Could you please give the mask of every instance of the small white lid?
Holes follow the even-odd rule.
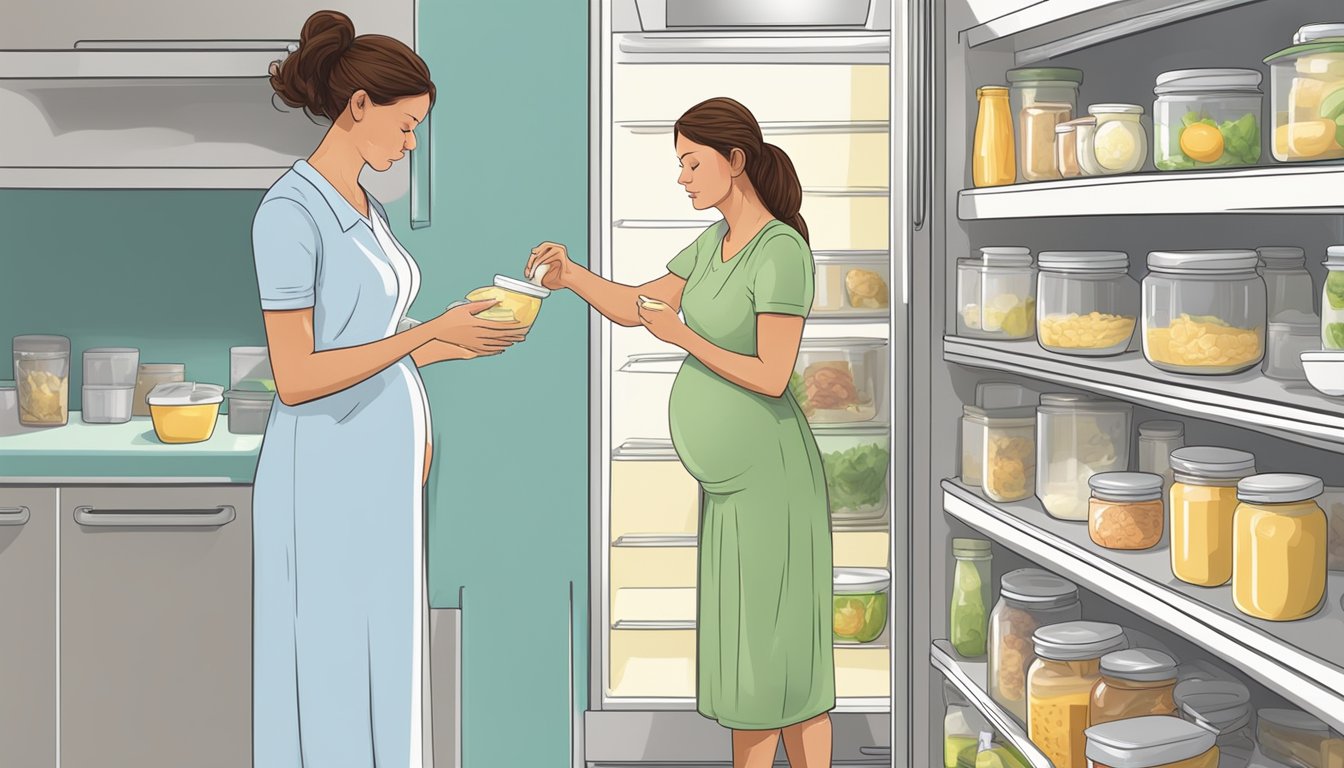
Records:
[[[838,567],[833,569],[833,594],[856,594],[882,592],[888,589],[890,582],[890,574],[886,569],[874,568],[850,568]]]
[[[536,298],[543,299],[550,295],[550,290],[530,282],[502,275],[496,275],[494,279],[494,286]]]
[[[1294,35],[1293,40],[1294,45],[1306,44],[1320,39],[1344,37],[1344,23],[1315,23],[1301,26]]]
[[[1323,481],[1319,478],[1311,475],[1288,473],[1265,473],[1242,478],[1237,484],[1237,495],[1239,500],[1254,503],[1266,503],[1271,504],[1299,502],[1314,499],[1324,491]]]
[[[1140,105],[1116,103],[1090,105],[1088,109],[1089,113],[1094,116],[1114,114],[1129,114],[1140,115],[1144,113],[1144,107]]]
[[[145,396],[148,404],[154,406],[178,406],[205,405],[223,402],[223,386],[206,383],[186,382],[166,382],[157,385]]]
[[[1250,250],[1231,249],[1226,250],[1174,251],[1169,252],[1157,251],[1148,253],[1147,265],[1151,271],[1181,273],[1206,272],[1234,272],[1255,270],[1259,263],[1258,253]]]
[[[1000,585],[1000,593],[1002,597],[1020,602],[1040,603],[1062,601],[1072,602],[1077,600],[1078,588],[1071,582],[1042,569],[1030,568],[1022,568],[1003,574]]]
[[[1179,709],[1196,721],[1212,728],[1219,733],[1234,731],[1246,725],[1250,717],[1250,696],[1247,687],[1235,681],[1211,680],[1188,680],[1178,683],[1174,691],[1174,697]]]
[[[1255,91],[1261,83],[1262,75],[1258,70],[1231,68],[1207,68],[1197,69],[1174,70],[1162,73],[1157,76],[1154,90],[1155,94],[1173,93],[1187,91],[1234,90]]]
[[[1057,272],[1087,272],[1127,270],[1129,265],[1129,258],[1126,253],[1117,251],[1043,251],[1037,255],[1038,266],[1043,270]]]
[[[1128,644],[1122,628],[1115,624],[1085,621],[1071,621],[1039,627],[1033,634],[1033,641],[1037,655],[1048,659],[1061,661],[1091,659],[1097,659],[1113,651],[1124,649]]]
[[[1101,658],[1100,665],[1103,674],[1119,679],[1142,682],[1153,682],[1165,680],[1175,680],[1177,675],[1177,663],[1174,658],[1163,652],[1150,649],[1134,648],[1109,653]]]
[[[1301,731],[1328,733],[1330,728],[1319,719],[1303,711],[1292,709],[1273,708],[1257,710],[1257,719],[1274,726]]]
[[[1254,472],[1255,458],[1253,454],[1239,450],[1210,446],[1187,446],[1175,450],[1170,454],[1169,463],[1173,471],[1210,479],[1238,479]]]
[[[1302,264],[1305,260],[1305,254],[1304,249],[1292,246],[1263,246],[1256,249],[1258,255],[1262,263],[1282,268]]]
[[[1138,428],[1138,433],[1141,438],[1162,439],[1184,437],[1184,426],[1182,422],[1171,420],[1152,420],[1141,423]]]
[[[1177,717],[1158,715],[1117,720],[1086,729],[1086,757],[1091,761],[1115,768],[1155,768],[1199,756],[1215,746],[1217,736],[1210,730]]]
[[[1105,472],[1092,475],[1087,482],[1093,496],[1099,499],[1118,502],[1147,501],[1162,498],[1164,478],[1158,474],[1139,472]]]

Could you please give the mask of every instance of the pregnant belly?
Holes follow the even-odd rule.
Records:
[[[670,395],[669,412],[672,440],[679,456],[689,473],[711,492],[728,493],[748,480],[752,470],[765,461],[778,460],[781,428],[792,422],[793,412],[786,401],[751,392],[728,382],[692,360],[687,362],[677,376]]]

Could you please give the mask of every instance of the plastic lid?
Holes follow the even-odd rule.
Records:
[[[206,383],[186,382],[166,382],[157,385],[148,393],[146,400],[150,405],[165,406],[203,405],[223,402],[223,386]]]
[[[1078,588],[1069,581],[1044,570],[1033,568],[1022,568],[1003,575],[1000,585],[1000,593],[1002,597],[1021,602],[1052,602],[1065,598],[1077,599]]]
[[[1234,681],[1208,680],[1189,680],[1178,683],[1174,691],[1175,700],[1182,712],[1220,733],[1238,730],[1250,721],[1250,696],[1247,687]]]
[[[1294,45],[1307,44],[1318,40],[1325,39],[1344,37],[1344,23],[1314,23],[1301,26],[1294,35],[1293,40]]]
[[[887,570],[876,568],[833,568],[833,594],[862,594],[886,591],[890,583],[890,575]]]
[[[536,298],[544,299],[550,295],[550,290],[526,281],[502,275],[496,275],[494,279],[494,286]]]
[[[951,548],[954,556],[975,559],[992,557],[991,544],[988,540],[969,538],[953,538]]]
[[[1231,68],[1206,68],[1167,71],[1157,76],[1154,90],[1155,94],[1172,93],[1186,91],[1227,90],[1240,90],[1255,91],[1262,81],[1262,75],[1258,70]]]
[[[1141,423],[1138,428],[1139,437],[1144,437],[1157,439],[1183,437],[1184,433],[1184,426],[1182,422],[1169,420],[1154,420]]]
[[[1329,266],[1344,266],[1344,245],[1332,245],[1327,248],[1327,259],[1323,263]]]
[[[1121,270],[1128,270],[1129,258],[1126,253],[1117,251],[1045,251],[1038,254],[1037,261],[1042,270],[1062,272],[1087,272]]]
[[[64,356],[69,354],[70,342],[67,337],[56,335],[22,335],[14,337],[12,351],[16,354],[21,354],[31,356]]]
[[[1102,672],[1108,676],[1125,680],[1145,682],[1151,682],[1176,679],[1177,662],[1169,655],[1160,651],[1140,648],[1134,648],[1110,653],[1102,657],[1100,664]]]
[[[1311,475],[1287,473],[1266,473],[1243,478],[1237,483],[1237,495],[1239,500],[1254,503],[1291,503],[1315,499],[1324,491],[1323,481],[1319,478]]]
[[[1087,481],[1093,496],[1103,500],[1118,501],[1145,501],[1161,498],[1165,479],[1158,474],[1139,472],[1104,472],[1092,475]]]
[[[1090,105],[1088,109],[1089,113],[1095,116],[1099,115],[1120,114],[1131,114],[1140,115],[1144,113],[1144,109],[1141,105],[1114,103],[1098,104]]]
[[[1162,272],[1227,272],[1255,270],[1260,260],[1255,251],[1245,250],[1205,250],[1197,251],[1150,252],[1146,261],[1150,270]]]
[[[1305,261],[1305,254],[1302,248],[1287,246],[1266,246],[1255,249],[1262,263],[1280,268],[1299,265]]]
[[[1319,333],[1320,327],[1320,318],[1314,314],[1305,313],[1298,310],[1285,310],[1272,317],[1268,324],[1269,329],[1288,333],[1292,335],[1313,335]]]
[[[1037,655],[1048,659],[1064,661],[1072,660],[1097,659],[1113,651],[1125,649],[1127,642],[1122,628],[1115,624],[1085,621],[1075,621],[1049,625],[1037,629],[1032,636]]]
[[[1022,68],[1007,70],[1006,75],[1007,82],[1015,84],[1042,81],[1049,82],[1069,82],[1080,85],[1083,80],[1083,72],[1079,69],[1059,67],[1053,68]]]
[[[1257,711],[1257,719],[1272,725],[1295,730],[1328,733],[1330,728],[1317,718],[1300,710],[1290,709],[1261,709]]]
[[[1151,768],[1180,762],[1203,754],[1215,746],[1217,736],[1208,729],[1176,717],[1157,715],[1117,720],[1086,729],[1086,757],[1091,761],[1115,768]]]

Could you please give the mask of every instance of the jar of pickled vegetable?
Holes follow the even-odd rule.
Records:
[[[1093,542],[1108,549],[1139,550],[1151,548],[1161,540],[1164,528],[1163,479],[1159,475],[1137,472],[1109,472],[1093,475],[1089,480],[1091,495],[1089,506],[1089,535]]]
[[[1001,578],[999,599],[990,617],[988,655],[988,692],[993,700],[1021,721],[1027,720],[1027,671],[1035,659],[1033,633],[1042,626],[1081,620],[1081,609],[1077,587],[1067,580],[1040,569],[1024,568],[1007,573]]]
[[[954,648],[963,658],[977,658],[986,655],[989,610],[991,604],[992,554],[990,541],[968,538],[953,538],[952,551],[955,561],[951,602],[949,613],[949,639]]]
[[[1091,725],[1147,715],[1177,715],[1174,695],[1177,679],[1177,663],[1172,657],[1159,651],[1147,649],[1128,649],[1111,653],[1101,658],[1101,678],[1093,689],[1089,712],[1089,721]]]
[[[1256,270],[1259,262],[1256,252],[1248,250],[1153,252],[1148,255],[1149,274],[1143,279],[1143,352],[1148,361],[1157,368],[1176,373],[1212,375],[1236,373],[1257,366],[1263,358],[1266,321],[1266,296],[1264,282]]]
[[[1189,69],[1162,73],[1156,78],[1154,113],[1154,162],[1157,169],[1163,171],[1224,167],[1249,166],[1257,164],[1261,153],[1260,126],[1263,95],[1259,88],[1262,76],[1259,71],[1246,69]]]
[[[1327,270],[1327,274],[1322,294],[1321,307],[1321,340],[1323,349],[1344,349],[1344,245],[1329,246],[1324,264]]]
[[[1109,356],[1124,353],[1128,348],[1138,321],[1140,302],[1138,284],[1128,275],[1129,257],[1122,251],[1051,251],[1038,254],[1037,321],[1037,338],[1041,347],[1050,351],[1083,356]]]
[[[1219,763],[1219,751],[1215,744],[1216,738],[1212,732],[1194,723],[1170,716],[1146,716],[1109,722],[1089,728],[1086,732],[1086,755],[1088,768],[1216,768]]]
[[[1261,474],[1242,479],[1236,486],[1239,502],[1234,519],[1233,600],[1239,610],[1253,617],[1274,621],[1290,621],[1313,615],[1319,608],[1325,595],[1327,526],[1325,514],[1315,500],[1324,490],[1320,478],[1298,474]]]
[[[1207,587],[1219,586],[1228,582],[1232,577],[1234,517],[1238,504],[1236,483],[1255,472],[1255,457],[1248,452],[1209,446],[1189,446],[1174,451],[1169,455],[1175,481],[1171,489],[1170,510],[1172,575],[1184,582]]]
[[[1108,653],[1126,648],[1127,643],[1123,630],[1115,624],[1079,621],[1051,625],[1038,629],[1033,636],[1036,657],[1028,674],[1028,733],[1031,740],[1056,768],[1086,768],[1085,748],[1092,689],[1100,678],[1100,658]]]

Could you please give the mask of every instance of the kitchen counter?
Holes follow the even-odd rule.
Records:
[[[124,424],[85,424],[77,411],[71,411],[67,426],[47,428],[21,428],[17,434],[0,434],[0,483],[67,482],[131,483],[135,482],[180,483],[200,482],[242,484],[252,484],[262,440],[262,435],[234,435],[227,430],[227,416],[220,416],[211,439],[198,443],[172,445],[160,442],[154,432],[150,417],[134,417]]]

